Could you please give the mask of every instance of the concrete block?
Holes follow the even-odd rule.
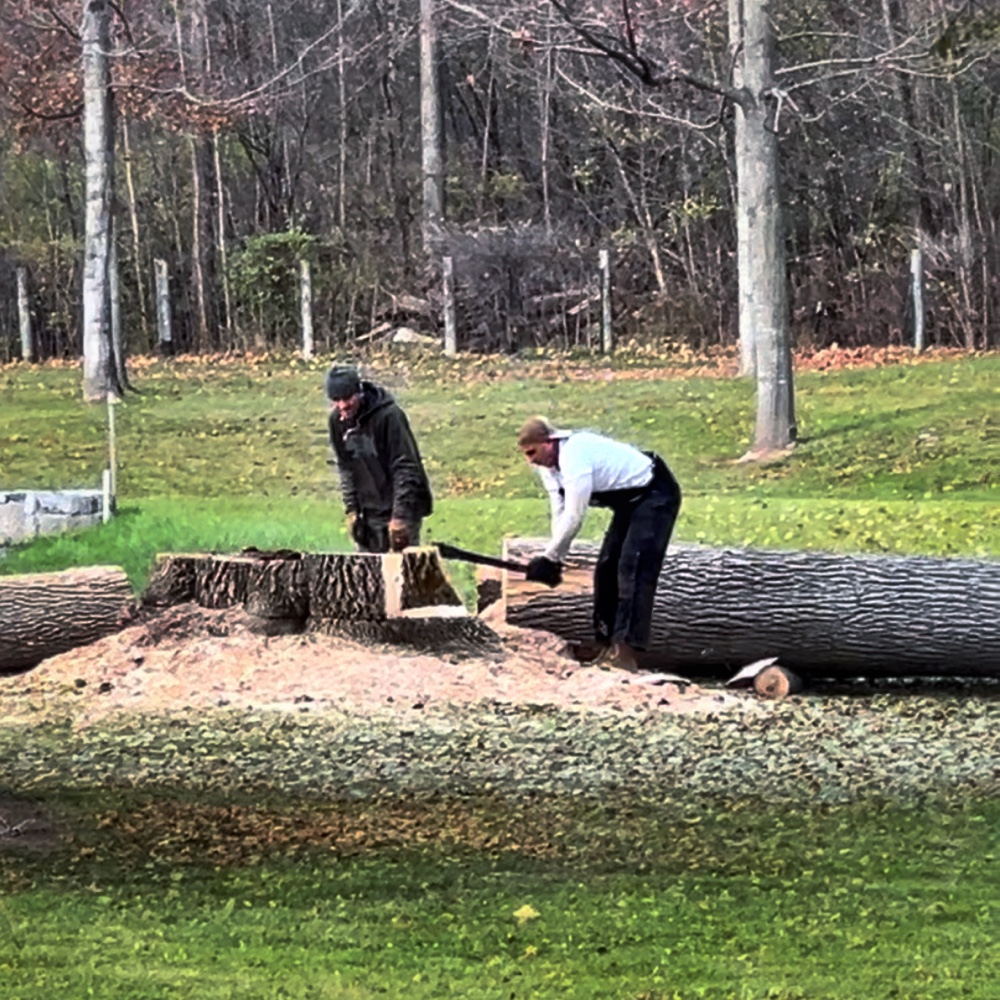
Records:
[[[30,530],[26,521],[25,514],[24,494],[0,494],[0,544],[11,544],[16,543],[26,537]]]
[[[41,535],[57,534],[68,531],[94,526],[101,522],[100,514],[79,515],[71,516],[41,513],[33,519],[34,534]]]
[[[102,499],[100,492],[92,490],[68,490],[64,491],[39,491],[34,494],[36,511],[40,514],[46,514],[68,516],[88,515],[100,512]]]
[[[77,489],[61,491],[11,491],[0,493],[0,544],[15,544],[40,534],[50,534],[90,527],[101,523],[103,519],[103,495],[101,491]]]

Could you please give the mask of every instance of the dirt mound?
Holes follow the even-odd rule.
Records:
[[[254,633],[242,609],[212,610],[186,603],[99,641],[46,660],[27,673],[0,679],[0,712],[9,723],[69,719],[81,727],[113,713],[166,713],[190,709],[261,709],[317,712],[337,711],[360,715],[486,702],[539,705],[598,712],[685,712],[718,711],[752,703],[745,695],[671,683],[652,674],[633,675],[617,669],[582,666],[570,657],[565,642],[552,634],[506,626],[495,609],[488,609],[480,619],[500,640],[484,656],[435,655],[402,647],[368,645],[345,637],[310,634],[267,637]]]

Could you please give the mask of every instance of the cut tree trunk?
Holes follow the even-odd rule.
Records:
[[[379,642],[447,652],[485,653],[497,648],[498,638],[484,623],[471,618],[445,574],[436,548],[427,547],[386,554],[271,552],[248,550],[238,555],[196,554],[162,554],[141,599],[145,608],[158,609],[190,601],[211,609],[243,606],[255,631],[270,635],[310,631],[343,636],[365,643]]]
[[[751,661],[772,657],[803,678],[930,676],[947,677],[1000,677],[1000,562],[993,560],[834,554],[815,552],[746,550],[680,546],[670,549],[662,570],[655,604],[651,644],[640,665],[695,676],[724,677]],[[529,583],[516,574],[504,573],[505,621],[517,626],[549,630],[573,643],[592,639],[592,573],[598,547],[576,543],[564,569],[564,584],[555,589]],[[543,551],[545,540],[507,539],[503,557],[523,563]]]
[[[262,552],[249,549],[237,555],[203,554],[160,554],[141,603],[146,606],[168,606],[189,601],[211,608],[223,608],[243,604],[250,613],[266,617],[360,620],[380,620],[401,617],[432,607],[450,607],[464,614],[464,605],[445,575],[436,549],[428,547],[381,555],[346,553],[311,554],[292,551]]]
[[[117,567],[90,567],[59,572],[0,577],[0,672],[12,673],[29,669],[47,658],[94,641],[121,629],[127,618],[133,595],[125,572]]]

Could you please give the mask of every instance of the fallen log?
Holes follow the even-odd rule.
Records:
[[[133,594],[125,572],[120,567],[98,566],[55,572],[0,577],[0,672],[12,673],[30,669],[45,659],[97,640],[122,628],[127,618]]]
[[[671,548],[663,565],[655,604],[651,646],[641,662],[642,667],[704,677],[724,677],[751,661],[775,656],[781,666],[805,678],[936,676],[940,677],[1000,677],[1000,561],[916,556],[842,555],[818,552],[721,549],[685,545]],[[546,629],[573,643],[591,639],[592,573],[598,546],[576,543],[564,569],[564,583],[554,591],[505,572],[503,586],[506,622],[522,627]],[[503,558],[524,562],[543,551],[544,540],[506,539]]]

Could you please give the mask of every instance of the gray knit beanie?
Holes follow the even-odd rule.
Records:
[[[334,365],[327,374],[325,386],[327,397],[332,401],[347,399],[361,391],[361,379],[356,369],[350,366]]]

